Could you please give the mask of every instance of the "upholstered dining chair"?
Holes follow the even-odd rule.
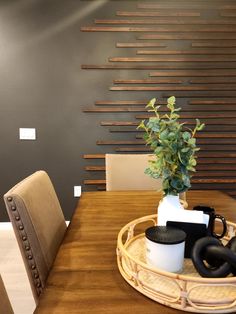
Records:
[[[148,161],[155,158],[150,154],[106,154],[105,157],[106,181],[106,191],[131,190],[157,190],[161,188],[161,180],[157,180],[150,177],[143,172],[148,166]]]
[[[9,217],[12,223],[13,227],[20,249],[31,286],[36,305],[38,303],[38,299],[44,287],[51,267],[53,263],[67,228],[62,210],[51,180],[45,171],[37,171],[17,184],[4,195],[4,199]]]
[[[0,274],[0,313],[3,314],[14,314],[10,301],[8,297],[7,292],[5,288],[4,283]]]
[[[134,190],[157,190],[161,189],[161,179],[154,179],[145,174],[144,171],[148,166],[148,160],[154,160],[155,156],[152,154],[106,154],[105,157],[106,186],[106,191]],[[181,193],[180,198],[184,207],[187,207],[186,197],[186,193]]]

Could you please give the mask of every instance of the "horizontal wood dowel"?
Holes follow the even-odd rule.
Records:
[[[143,140],[106,140],[108,141],[104,140],[98,140],[97,142],[96,140],[96,145],[145,145],[145,141]]]
[[[154,57],[112,57],[108,58],[109,62],[231,62],[235,62],[236,60],[236,56],[232,55],[226,56],[219,56],[216,55],[212,56],[206,56],[208,57],[201,56],[197,57],[187,56],[182,56],[168,57],[164,56]]]
[[[225,134],[226,135],[222,138],[222,142],[220,139],[217,132],[219,132],[219,127],[217,123],[215,124],[207,124],[204,129],[204,133],[200,134],[204,134],[204,138],[209,138],[212,140],[212,144],[217,143],[217,141],[214,142],[212,138],[211,134],[216,134],[216,138],[219,140],[220,144],[224,144],[223,138],[225,140],[225,144],[229,144],[229,143],[233,144],[235,142],[235,138],[232,134],[236,133],[236,125],[232,124],[226,125],[220,125],[221,134]],[[141,139],[141,137],[144,132],[143,130],[137,129],[133,126],[128,126],[124,125],[114,126],[112,124],[110,129],[109,127],[109,132],[120,132],[137,133],[136,137]],[[187,125],[191,126],[195,125],[195,119],[192,120],[188,121],[187,120]],[[207,143],[211,144],[208,140]],[[204,140],[200,142],[204,143]],[[226,140],[229,139],[231,140]]]
[[[235,111],[235,107],[236,103],[231,105],[225,104],[224,105],[220,104],[215,104],[214,106],[210,105],[209,106],[207,105],[202,104],[198,103],[200,104],[192,105],[190,106],[185,108],[185,106],[184,105],[180,105],[182,113],[184,111],[193,112],[191,111],[204,112],[219,111]]]
[[[116,25],[137,25],[135,24],[141,25],[145,25],[149,24],[154,25],[156,24],[161,25],[214,25],[232,25],[236,24],[236,21],[232,19],[210,19],[212,20],[204,19],[185,19],[177,17],[173,17],[170,19],[171,18],[160,19],[162,18],[156,19],[95,19],[94,22],[95,24]]]
[[[236,91],[236,85],[219,84],[215,86],[216,85],[206,84],[208,85],[203,85],[179,86],[151,86],[114,86],[109,88],[109,90],[114,91],[214,91],[212,90],[221,91]]]
[[[207,165],[199,164],[201,165],[197,165],[197,170],[224,170],[228,171],[232,170],[236,170],[236,165],[232,165],[218,164]]]
[[[133,106],[142,106],[147,104],[149,100],[150,99],[145,99],[147,100],[127,100],[109,101],[104,100],[99,101],[95,101],[95,105],[98,106],[104,105],[115,106],[128,106],[126,105]],[[167,103],[163,101],[162,101],[161,103]],[[160,103],[159,101],[158,103]]]
[[[202,78],[190,79],[189,82],[191,84],[219,84],[232,83],[236,83],[236,77],[218,77],[212,78],[206,77],[208,78]]]
[[[236,47],[236,42],[231,42],[233,41],[227,42],[222,42],[222,41],[217,43],[213,42],[194,42],[190,45],[193,47],[206,48],[204,47],[211,48],[232,48]]]
[[[236,179],[228,178],[224,179],[220,178],[210,178],[212,179],[204,178],[192,178],[191,181],[192,184],[197,183],[207,184],[212,183],[227,183],[229,184],[236,183]],[[87,185],[104,185],[106,184],[106,180],[104,179],[98,179],[94,180],[84,180],[84,184]]]
[[[172,1],[174,2],[158,3],[139,3],[137,6],[138,9],[168,9],[172,10],[180,8],[183,9],[189,8],[189,7],[190,4],[186,2],[185,3],[177,2]],[[217,3],[219,2],[214,2],[214,7],[215,9],[224,10],[229,10],[236,9],[236,5],[234,4],[223,4],[223,2]],[[195,2],[196,3],[191,3],[191,8],[194,9],[212,9],[212,5],[210,2],[209,4],[205,2],[200,1],[199,3]]]
[[[229,100],[195,100],[189,101],[189,104],[192,105],[226,105],[231,104],[236,105],[236,99],[234,100],[235,99],[231,99]]]
[[[116,64],[83,64],[81,65],[81,69],[90,70],[90,69],[109,70],[129,69],[140,70],[163,70],[161,69],[170,70],[202,70],[211,69],[216,70],[218,69],[223,70],[230,69],[228,70],[236,69],[236,62],[230,62],[222,64],[220,63],[217,64],[213,63],[208,63],[210,64],[205,63],[203,64],[199,63],[199,64],[188,62],[189,63],[185,63],[181,64],[182,63],[162,64],[151,65],[143,64],[122,64],[124,63]]]
[[[228,156],[227,157],[217,156],[203,157],[199,156],[198,160],[198,164],[213,164],[211,163],[218,164],[234,164],[235,166],[235,159]],[[84,157],[82,158],[89,159],[105,159],[105,154],[99,156],[103,156],[98,158],[98,156],[97,154],[92,154],[88,155],[84,155]]]
[[[143,100],[124,100],[112,101],[114,100],[109,101],[105,100],[95,101],[95,105],[98,106],[108,105],[109,106],[141,106],[146,105],[149,101],[151,99],[145,99]],[[194,100],[187,102],[191,105],[227,105],[236,104],[236,99],[231,99],[229,100]],[[166,101],[164,101],[158,100],[157,104],[166,104]]]
[[[232,145],[233,148],[233,150],[236,144],[236,138],[232,138],[230,137],[228,138],[198,138],[197,142],[199,146],[200,145],[208,145],[210,146],[215,144],[216,145],[221,145],[218,147],[223,147],[223,149],[225,145]],[[140,139],[144,137],[140,134],[137,134],[136,137],[138,139]]]
[[[139,122],[127,121],[101,121],[100,124],[102,126],[138,126]]]
[[[119,107],[115,106],[111,107],[92,107],[83,109],[83,112],[89,112],[93,113],[94,112],[101,113],[118,112],[116,113],[123,112],[147,112],[148,108],[145,107],[148,102],[143,105],[138,107],[132,106],[134,107],[125,107],[127,106]],[[206,112],[216,111],[210,108],[213,108],[211,107],[205,106],[201,108],[201,104],[195,107],[193,106],[189,108],[182,105],[181,106],[181,112],[196,112],[200,113],[201,111]],[[226,111],[234,111],[235,109],[235,105],[230,106],[230,105],[219,106],[219,104],[217,110]],[[159,112],[164,112],[168,111],[167,108],[163,106],[159,108]],[[160,102],[157,103],[160,105]]]
[[[219,70],[210,69],[206,71],[204,70],[189,70],[185,69],[187,70],[180,70],[160,71],[152,72],[148,75],[151,77],[159,77],[163,76],[170,77],[168,76],[185,77],[210,77],[235,76],[236,78],[236,71],[234,70],[223,70],[217,69]]]
[[[190,181],[193,183],[226,183],[230,184],[232,183],[236,183],[236,179],[227,178],[227,179],[218,178],[216,179],[204,179],[206,178],[199,179],[195,178]]]
[[[196,166],[197,172],[196,174],[198,174],[202,176],[204,174],[211,176],[224,176],[228,177],[232,176],[236,176],[236,172],[235,174],[236,169],[236,165],[217,164],[213,164],[209,165],[210,164],[205,165],[203,164],[199,164]],[[85,169],[87,171],[105,171],[105,166],[86,166]]]
[[[82,158],[87,159],[104,159],[105,158],[105,154],[86,154],[82,156],[84,157]]]
[[[213,160],[219,158],[233,158],[235,162],[236,154],[236,152],[203,152],[199,151],[197,154],[198,157],[207,158],[212,158]],[[148,153],[153,151],[148,147],[144,147],[140,146],[141,147],[119,147],[114,150],[117,152],[127,152],[125,153],[132,152],[146,152]]]
[[[105,166],[86,166],[85,169],[87,171],[105,171]]]
[[[234,91],[220,91],[214,90],[216,91],[202,91],[200,92],[196,91],[193,93],[192,93],[189,91],[182,92],[178,91],[175,91],[175,94],[176,98],[217,98],[235,98],[236,96],[236,92]],[[162,93],[162,98],[168,98],[174,95],[171,93],[167,92],[169,93]]]
[[[116,14],[118,16],[140,17],[198,17],[201,15],[200,12],[198,12],[190,10],[177,10],[173,11],[167,10],[165,11],[122,11],[117,11]]]
[[[202,171],[198,168],[196,173],[193,174],[194,179],[195,178],[200,177],[205,177],[209,178],[220,177],[229,178],[236,176],[236,171],[229,170],[225,169],[222,169],[225,171],[221,171],[213,170],[215,171],[209,170]],[[105,170],[105,166],[89,166],[84,168],[87,171],[100,172],[104,172]],[[209,168],[209,164],[208,167],[206,168]]]
[[[221,119],[230,118],[236,118],[236,111],[234,112],[218,112],[210,113],[212,112],[206,113],[202,113],[196,112],[196,114],[192,113],[181,113],[181,119],[197,119],[195,118],[204,119],[223,118]],[[152,116],[156,116],[152,113],[146,113],[148,114],[136,115],[136,118],[141,119],[147,119]]]
[[[149,42],[151,43],[145,42],[123,42],[125,43],[121,42],[117,42],[119,43],[116,43],[116,47],[119,48],[135,48],[150,47],[148,48],[154,47],[158,47],[162,48],[167,47],[167,45],[163,43],[157,43]]]
[[[89,108],[83,109],[83,112],[98,112],[102,113],[111,112],[146,112],[147,110],[147,109],[140,107],[102,107],[96,108],[96,107],[94,108]]]
[[[172,79],[166,78],[168,79],[125,79],[119,79],[113,80],[113,83],[116,84],[179,84],[183,83],[183,80],[177,79]]]
[[[138,126],[139,122],[127,121],[101,121],[100,124],[102,126]],[[223,119],[225,120],[219,119],[207,119],[203,122],[207,122],[208,125],[235,125],[236,123],[235,119]],[[182,121],[187,125],[194,125],[195,123],[195,119],[192,119],[192,121]],[[181,118],[180,121],[182,120]]]
[[[137,146],[135,145],[141,146],[139,145],[145,146],[145,141],[143,140],[133,140],[135,141],[127,140],[121,140],[123,141],[115,140],[98,140],[96,143],[96,145],[107,145],[111,146],[116,145],[116,146],[123,145],[132,145]],[[198,141],[199,147],[200,147],[202,151],[214,151],[212,152],[219,151],[236,151],[236,147],[235,146],[224,144],[226,145],[216,145],[210,144],[212,145],[208,145],[200,144]]]
[[[216,119],[208,118],[201,118],[203,122],[209,126],[212,125],[219,125],[217,126],[226,125],[233,125],[233,127],[236,123],[236,119],[234,118],[231,119],[227,118],[214,118]],[[184,122],[187,125],[195,125],[195,119],[193,118],[189,118],[189,120],[185,120],[180,118],[180,122]],[[139,119],[145,119],[143,115],[138,115],[134,118]]]
[[[209,25],[205,26],[201,25],[190,25],[187,27],[184,25],[166,26],[162,26],[158,25],[160,26],[151,27],[143,26],[144,27],[134,26],[115,26],[117,27],[109,26],[83,26],[79,29],[83,32],[145,32],[168,33],[190,33],[194,32],[199,33],[212,33],[216,34],[223,33],[234,33],[236,29],[234,25]]]
[[[100,179],[93,180],[89,179],[91,180],[84,180],[84,184],[87,185],[102,185],[106,184],[106,180],[104,179],[102,179],[98,180]]]
[[[162,34],[145,34],[137,36],[138,41],[139,40],[204,40],[230,40],[228,39],[235,40],[236,38],[236,34],[234,33],[213,33],[215,32],[209,33],[199,33],[191,32],[193,33],[189,33],[169,34],[168,33]]]
[[[222,49],[216,49],[212,50],[206,49],[196,49],[194,50],[139,50],[135,53],[138,55],[234,55],[236,54],[236,50],[234,49],[229,50],[225,51],[222,51]]]

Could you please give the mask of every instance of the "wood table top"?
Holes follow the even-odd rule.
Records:
[[[96,314],[118,314],[125,313],[134,314],[180,313],[179,311],[162,305],[146,297],[131,287],[120,274],[117,265],[116,254],[117,236],[121,228],[130,221],[143,216],[156,213],[156,209],[161,196],[160,192],[143,191],[100,192],[84,192],[79,201],[63,242],[60,248],[53,267],[48,278],[47,285],[42,294],[35,312],[43,314],[67,313]],[[216,212],[225,216],[227,220],[236,222],[236,200],[219,191],[188,191],[187,198],[189,209],[196,205],[208,205],[215,208]]]

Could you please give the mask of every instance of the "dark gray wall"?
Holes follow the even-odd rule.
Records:
[[[94,102],[95,96],[104,97],[110,73],[105,76],[98,73],[94,76],[80,69],[81,62],[88,63],[96,56],[96,60],[104,63],[103,49],[112,49],[110,40],[113,34],[93,34],[89,37],[84,33],[80,32],[80,26],[92,21],[94,15],[106,17],[112,7],[113,13],[116,2],[104,4],[106,1],[41,0],[37,1],[0,1],[0,120],[0,145],[1,149],[0,160],[0,194],[2,195],[16,183],[38,169],[43,169],[47,171],[52,180],[67,219],[71,216],[77,200],[73,196],[73,185],[81,185],[85,176],[83,154],[93,152],[96,140],[95,132],[100,120],[95,115],[91,115],[89,121],[81,110],[84,105]],[[35,127],[37,131],[37,141],[20,141],[18,137],[19,127]],[[1,199],[0,208],[0,221],[8,220],[3,201]]]
[[[103,112],[85,113],[82,109],[94,107],[95,101],[107,100],[112,101],[122,100],[147,101],[154,97],[165,102],[167,95],[176,95],[178,102],[192,124],[196,117],[201,117],[201,121],[206,123],[202,138],[198,138],[201,149],[199,153],[197,172],[192,181],[194,189],[214,189],[223,190],[236,197],[236,134],[236,61],[235,57],[236,35],[235,17],[231,16],[236,9],[235,0],[210,0],[206,1],[192,0],[170,1],[159,0],[149,2],[158,5],[157,11],[170,13],[169,20],[174,23],[160,22],[164,25],[145,25],[156,28],[151,32],[162,38],[155,41],[166,44],[160,57],[162,61],[143,63],[145,69],[82,70],[80,65],[111,65],[107,58],[116,56],[130,58],[137,57],[135,48],[116,48],[116,42],[137,42],[139,36],[150,32],[136,32],[126,27],[125,31],[118,31],[111,25],[104,33],[95,28],[87,32],[81,32],[80,28],[84,26],[96,26],[93,19],[133,19],[116,16],[116,10],[131,11],[143,10],[136,5],[150,1],[100,0],[32,0],[0,1],[0,146],[0,196],[23,178],[40,169],[46,170],[52,180],[64,211],[66,219],[70,219],[77,200],[73,196],[73,185],[82,185],[83,190],[96,189],[96,185],[83,185],[86,178],[94,181],[105,178],[105,173],[99,169],[92,171],[85,171],[85,165],[104,166],[104,159],[84,160],[83,154],[103,154],[107,152],[145,152],[146,146],[137,144],[136,137],[137,131],[135,125],[130,133],[122,125],[119,133],[112,133],[112,128],[101,126],[101,121],[130,121],[135,123],[139,121],[131,107],[122,112]],[[164,70],[159,78],[168,77],[168,71],[175,71],[175,77],[182,79],[179,84],[152,84],[159,91],[146,91],[139,83],[140,91],[108,91],[114,79],[150,79],[146,65],[153,65],[156,70]],[[20,141],[18,134],[20,127],[35,127],[37,131],[37,141]],[[214,47],[208,47],[205,56],[192,47],[194,42],[208,43],[220,49],[215,55]],[[178,9],[201,13],[199,17],[171,17]],[[191,79],[200,77],[198,71],[216,71],[216,78],[203,74],[203,83],[192,84]],[[8,220],[2,198],[0,208],[0,221]],[[95,145],[97,140],[108,142],[112,140],[112,144]],[[167,51],[188,51],[183,56]],[[104,181],[98,183],[98,188],[105,188]],[[132,64],[129,62],[116,62],[112,64]],[[192,68],[193,74],[183,73]],[[131,27],[140,27],[132,22]],[[145,105],[141,113],[146,113]],[[209,99],[210,103],[201,103]]]

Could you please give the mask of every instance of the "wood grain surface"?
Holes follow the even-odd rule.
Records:
[[[83,193],[74,214],[49,276],[46,287],[42,294],[35,312],[37,314],[63,314],[67,313],[74,314],[119,314],[123,313],[138,314],[171,314],[180,312],[155,302],[144,296],[127,284],[118,271],[116,259],[116,250],[117,236],[120,229],[130,221],[143,216],[156,213],[157,205],[161,197],[160,193],[147,191],[129,192],[89,192]],[[228,220],[236,221],[236,201],[222,192],[210,191],[188,191],[187,198],[189,209],[196,205],[202,204],[214,207],[218,213],[224,215]]]

